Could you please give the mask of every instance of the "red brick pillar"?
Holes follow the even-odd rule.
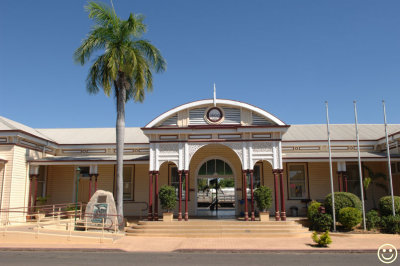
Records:
[[[185,215],[184,217],[185,221],[188,221],[188,200],[189,196],[188,187],[189,171],[185,170],[187,171],[184,171],[185,175]]]
[[[343,172],[341,171],[337,171],[338,179],[338,186],[339,192],[342,192],[342,181],[341,183]]]
[[[149,196],[148,213],[148,220],[151,221],[153,220],[153,214],[152,205],[153,207],[152,200],[153,196],[152,185],[153,173],[151,170],[149,173]]]
[[[283,169],[281,169],[279,170],[280,180],[280,187],[281,205],[281,220],[284,221],[286,220],[285,200],[284,191],[283,174]]]
[[[279,221],[280,219],[279,204],[278,187],[278,170],[273,170],[274,180],[274,184],[275,202],[275,217],[276,221]]]
[[[254,202],[254,185],[253,174],[253,170],[249,170],[250,174],[251,191],[251,221],[255,221],[255,217]]]
[[[179,198],[179,206],[178,217],[178,221],[182,221],[182,171],[180,170],[178,171],[179,177],[179,186],[178,190]]]
[[[342,173],[343,178],[344,192],[348,192],[347,176],[347,172],[345,171],[343,172]]]
[[[248,208],[247,191],[247,178],[246,174],[247,172],[246,170],[242,170],[243,178],[243,182],[244,188],[243,186],[244,194],[244,204],[245,204],[244,219],[246,221],[248,221]]]
[[[155,191],[154,208],[154,220],[157,221],[158,221],[158,200],[159,196],[158,185],[158,181],[159,173],[157,170],[155,173]]]

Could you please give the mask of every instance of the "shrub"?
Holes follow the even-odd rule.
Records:
[[[331,230],[331,229],[333,225],[333,220],[331,215],[329,214],[325,214],[319,213],[315,215],[312,221],[312,229],[318,231],[322,232],[326,231]]]
[[[391,196],[385,196],[379,199],[379,209],[381,216],[387,216],[392,215],[392,201]],[[395,206],[395,213],[398,214],[400,213],[400,197],[398,196],[394,196]]]
[[[161,207],[169,212],[176,207],[176,198],[175,187],[165,185],[161,187],[159,192],[159,196]]]
[[[352,207],[357,209],[361,211],[362,209],[362,204],[360,199],[354,194],[346,192],[336,192],[334,193],[335,203],[335,212],[336,218],[338,215],[340,210],[347,207]],[[331,194],[328,194],[325,199],[324,203],[325,209],[326,207],[326,212],[332,214],[332,199]]]
[[[377,211],[375,210],[370,210],[366,215],[366,225],[368,230],[370,230],[376,228],[380,225],[381,221],[381,219]]]
[[[390,215],[392,216],[383,216],[381,222],[382,231],[386,233],[397,234],[395,233],[400,233],[400,215],[395,215],[397,216]]]
[[[361,222],[362,218],[362,213],[358,209],[351,207],[345,207],[347,208],[342,208],[339,212],[338,221],[348,230],[350,230]]]
[[[327,231],[319,236],[318,235],[318,234],[315,230],[312,236],[312,238],[315,243],[317,243],[317,246],[322,247],[327,247],[330,243],[331,245],[332,241],[329,235],[329,231]]]
[[[269,187],[263,186],[261,186],[255,190],[254,193],[255,200],[260,211],[263,212],[267,210],[271,207],[272,201],[272,191]]]
[[[322,204],[316,201],[312,201],[308,207],[307,211],[307,215],[308,219],[312,222],[314,218],[318,213],[318,209],[321,205]]]

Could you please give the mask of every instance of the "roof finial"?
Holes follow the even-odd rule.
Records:
[[[213,97],[214,95],[213,101],[215,107],[216,105],[216,86],[214,82],[214,94]]]

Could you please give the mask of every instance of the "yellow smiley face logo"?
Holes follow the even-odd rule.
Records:
[[[377,254],[380,261],[386,264],[389,264],[393,262],[397,259],[397,250],[393,245],[389,244],[384,244],[379,247]]]

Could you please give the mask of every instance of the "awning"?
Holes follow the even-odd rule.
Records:
[[[329,152],[319,152],[305,153],[301,152],[297,153],[296,151],[292,153],[283,153],[282,160],[287,162],[294,161],[329,161]],[[358,154],[355,150],[354,152],[332,152],[332,161],[358,161]],[[360,152],[360,156],[362,161],[387,161],[387,153],[371,152]],[[400,156],[396,154],[391,154],[391,159],[395,161],[400,161]]]
[[[66,165],[87,163],[88,164],[116,164],[116,155],[105,155],[101,156],[95,155],[97,156],[58,156],[48,157],[37,159],[27,160],[32,165]],[[135,164],[148,163],[149,159],[149,155],[124,155],[123,159],[125,164]]]

